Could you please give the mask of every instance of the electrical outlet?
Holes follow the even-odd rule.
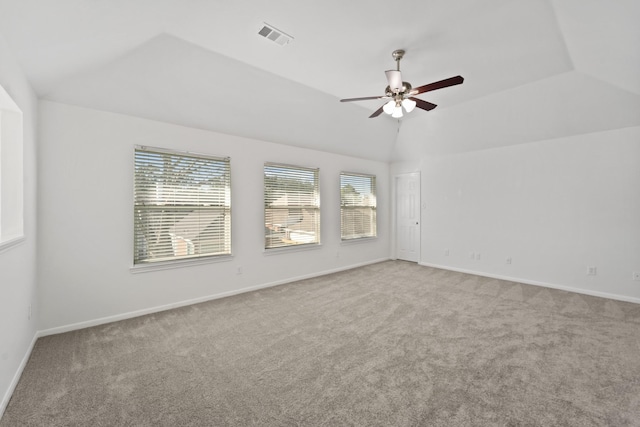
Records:
[[[597,267],[593,266],[591,266],[587,268],[587,275],[590,276],[596,276],[597,274]]]
[[[506,264],[512,264],[512,259],[511,257],[507,257],[506,260]]]
[[[640,272],[633,272],[632,275],[634,281],[640,281]]]
[[[445,256],[449,256],[450,254],[450,253],[449,249],[445,249],[444,254]]]

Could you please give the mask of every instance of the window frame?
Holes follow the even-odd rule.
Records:
[[[0,84],[0,253],[16,246],[25,241],[24,216],[24,151],[23,112],[4,88]]]
[[[133,263],[130,271],[135,272],[175,268],[189,265],[224,261],[232,258],[232,197],[231,174],[231,158],[187,151],[139,145],[134,145],[133,196],[133,253],[131,258]],[[162,210],[162,206],[167,206],[166,210],[176,212],[180,211],[217,210],[222,211],[224,224],[222,230],[223,251],[209,252],[166,257],[160,259],[138,258],[136,252],[140,249],[136,243],[139,237],[145,234],[138,234],[136,216],[139,209],[142,205],[137,203],[136,196],[138,175],[137,171],[138,157],[138,152],[145,153],[152,153],[177,159],[194,159],[211,162],[205,166],[209,168],[214,164],[218,163],[213,169],[218,168],[223,171],[222,178],[225,184],[223,189],[222,206],[213,206],[204,202],[212,199],[203,199],[204,201],[187,204],[178,204],[174,198],[173,203],[165,204],[149,205],[147,211]],[[206,227],[196,229],[201,233]],[[199,196],[203,192],[197,192],[193,194]]]
[[[377,238],[377,177],[373,174],[357,173],[353,172],[341,171],[339,177],[340,209],[340,233],[341,243],[351,243],[364,241]],[[350,235],[354,237],[345,237],[345,228],[344,216],[345,208],[352,208],[356,209],[369,208],[373,214],[373,219],[372,223],[373,233],[361,235]],[[369,187],[371,188],[371,192],[366,194],[373,196],[373,205],[367,204],[360,204],[347,206],[343,197],[343,177],[369,179]]]
[[[263,253],[270,254],[294,250],[306,250],[320,247],[322,243],[321,232],[321,205],[320,182],[320,169],[316,168],[276,162],[265,162],[263,166],[263,210],[264,230]],[[281,208],[269,208],[267,202],[267,168],[289,169],[298,173],[313,173],[313,196],[314,204],[304,205],[287,205]],[[272,234],[267,233],[269,226],[274,227],[273,221],[267,222],[268,217],[267,209],[298,210],[305,211],[313,208],[314,214],[312,221],[315,241],[309,242],[291,243],[271,246],[267,243],[269,238],[273,238]],[[307,232],[304,230],[288,230],[287,227],[282,230],[285,234],[291,231],[298,231]],[[293,173],[291,178],[295,178],[295,173]],[[290,216],[289,211],[286,216]],[[300,213],[302,214],[304,219],[304,213]]]

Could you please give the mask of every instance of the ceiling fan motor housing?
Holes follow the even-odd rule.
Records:
[[[385,92],[386,97],[394,98],[397,96],[401,96],[399,97],[404,98],[410,96],[411,94],[412,87],[410,83],[402,81],[402,87],[400,88],[396,91],[392,90],[389,85],[386,87]]]

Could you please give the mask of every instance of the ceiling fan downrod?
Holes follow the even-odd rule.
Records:
[[[399,49],[394,51],[393,50],[392,55],[393,59],[396,61],[397,65],[397,71],[400,71],[400,62],[403,57],[405,53],[405,50],[401,49]]]
[[[401,49],[397,50],[393,51],[392,56],[397,63],[396,70],[389,70],[385,72],[388,80],[389,86],[389,90],[391,94],[396,94],[403,91],[403,83],[401,74],[400,69],[400,60],[404,57],[405,51]]]

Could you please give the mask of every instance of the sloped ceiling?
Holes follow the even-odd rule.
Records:
[[[306,2],[291,0],[254,1],[244,0],[113,0],[102,2],[87,0],[0,0],[0,34],[7,40],[40,98],[297,146],[386,161],[408,158],[420,153],[458,152],[527,142],[640,124],[640,2],[633,0],[483,0],[400,0],[392,3],[366,0]],[[465,84],[419,96],[440,106],[431,112],[415,111],[398,122],[385,115],[372,120],[367,118],[382,102],[339,103],[339,98],[381,95],[387,83],[383,71],[395,67],[390,52],[400,47],[408,51],[401,65],[404,79],[416,86],[456,75],[465,76]],[[257,35],[264,21],[294,36],[293,42],[282,47]],[[470,142],[460,128],[474,129],[479,137]]]
[[[428,116],[404,122],[393,155],[394,160],[405,160],[414,158],[419,155],[443,155],[553,139],[640,125],[640,97],[634,94],[582,73],[572,71],[520,86],[511,90],[498,93],[440,110],[435,110]]]

